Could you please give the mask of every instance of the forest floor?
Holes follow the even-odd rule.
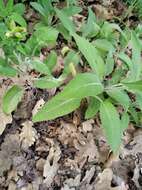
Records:
[[[21,103],[18,106],[17,110],[13,112],[12,119],[4,118],[8,120],[8,122],[1,118],[2,122],[8,123],[5,128],[4,132],[0,137],[0,190],[73,190],[142,190],[142,129],[136,128],[131,124],[127,130],[124,133],[120,150],[118,155],[113,155],[107,143],[103,132],[98,123],[97,119],[84,120],[81,107],[71,114],[52,121],[42,122],[32,124],[31,119],[32,113],[38,106],[42,104],[55,94],[55,90],[41,90],[34,88],[29,84],[25,84],[26,91]],[[87,6],[91,6],[98,18],[99,17],[110,21],[113,17],[118,17],[128,8],[120,1],[103,1],[96,1],[90,0]],[[130,26],[136,24],[133,17],[124,22],[129,22]],[[1,81],[3,81],[3,85],[6,85],[12,81],[6,79],[6,80],[1,77]],[[27,137],[24,141],[20,141],[26,133]]]

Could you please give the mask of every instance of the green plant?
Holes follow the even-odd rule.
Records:
[[[39,24],[44,24],[50,26],[52,23],[54,15],[55,17],[55,12],[53,4],[56,4],[60,1],[58,0],[39,0],[36,2],[32,2],[30,3],[33,8],[40,14],[41,17],[40,21],[41,20]],[[69,15],[67,16],[71,16],[80,12],[81,10],[81,8],[77,6],[76,0],[72,1],[68,0],[66,2],[66,7],[63,8],[63,11],[67,13]]]
[[[88,119],[94,117],[99,113],[100,121],[106,135],[109,144],[114,152],[118,151],[120,145],[123,132],[127,127],[130,120],[140,125],[141,117],[141,109],[142,77],[141,52],[142,48],[142,44],[140,39],[135,31],[129,31],[129,35],[127,35],[128,31],[122,31],[118,25],[106,22],[98,22],[93,14],[91,10],[89,10],[89,17],[87,23],[84,23],[81,33],[82,37],[76,33],[76,28],[73,22],[68,18],[67,14],[63,11],[55,9],[57,15],[63,25],[72,37],[74,40],[80,52],[86,60],[90,67],[91,71],[86,73],[77,73],[75,77],[69,82],[63,90],[45,104],[37,114],[33,116],[33,121],[36,122],[53,119],[68,114],[78,108],[82,99],[87,98],[88,103],[88,107],[85,114],[85,118]],[[126,52],[128,46],[132,46],[132,55],[131,59]],[[84,26],[88,25],[88,31]],[[72,66],[75,67],[74,62],[72,62]],[[116,63],[120,61],[121,65]],[[132,99],[134,95],[135,99]]]
[[[98,117],[100,122],[104,130],[109,144],[114,152],[117,152],[120,146],[123,132],[127,127],[130,121],[139,126],[141,125],[142,101],[142,70],[141,59],[142,43],[141,39],[142,33],[142,27],[139,25],[135,30],[125,29],[122,30],[117,24],[104,21],[98,21],[91,9],[88,10],[88,19],[83,22],[79,29],[70,17],[81,12],[81,8],[76,5],[76,1],[72,1],[68,0],[65,7],[61,10],[57,9],[57,1],[46,0],[39,0],[36,2],[32,2],[31,6],[40,13],[42,17],[40,21],[34,28],[33,34],[27,37],[26,25],[22,21],[18,21],[12,17],[14,8],[11,8],[9,12],[3,16],[0,29],[0,44],[3,54],[0,59],[0,75],[8,77],[19,76],[28,70],[23,71],[23,66],[29,68],[29,70],[34,70],[38,73],[33,82],[34,86],[41,89],[51,89],[65,84],[63,90],[56,95],[43,106],[33,117],[33,121],[37,122],[54,119],[72,112],[80,106],[82,99],[87,99],[88,107],[85,113],[85,119]],[[67,43],[60,52],[64,61],[64,66],[63,70],[58,77],[54,75],[54,68],[57,62],[58,55],[53,49],[46,58],[42,61],[38,58],[42,48],[50,46],[51,50],[56,45],[59,33],[65,39],[64,43]],[[8,90],[3,98],[3,104],[2,106],[4,113],[9,114],[14,111],[21,100],[24,92],[23,88],[15,85]],[[88,72],[83,70],[78,72],[81,63],[88,68]],[[12,1],[8,1],[6,7],[15,7]],[[66,84],[66,82],[72,75],[72,80]],[[130,54],[127,53],[127,49],[130,49]],[[5,6],[1,2],[0,7]]]
[[[124,0],[124,2],[126,2],[129,6],[129,12],[130,12],[134,11],[141,19],[142,15],[142,5],[141,7],[142,3],[142,0]]]
[[[15,0],[8,0],[6,4],[5,4],[3,0],[1,0],[0,3],[0,21],[1,21],[5,20],[3,21],[7,22],[7,20],[12,20],[14,21],[23,27],[26,27],[26,22],[22,16],[24,14],[25,8],[24,4],[22,3],[17,3],[15,6],[14,1]]]

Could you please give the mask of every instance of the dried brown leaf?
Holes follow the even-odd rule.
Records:
[[[4,171],[8,171],[10,168],[12,164],[13,160],[13,158],[17,156],[20,152],[20,144],[19,135],[17,134],[10,134],[12,135],[7,135],[5,138],[4,142],[1,146],[0,157],[0,176],[4,174],[3,173]]]
[[[54,146],[56,147],[51,147],[49,153],[49,154],[46,160],[44,167],[43,175],[45,178],[44,182],[48,188],[49,186],[50,188],[50,184],[51,185],[56,174],[59,167],[58,161],[59,161],[61,153],[61,151],[59,147],[60,146]]]
[[[22,142],[22,147],[26,149],[31,146],[33,145],[37,138],[37,131],[32,127],[33,125],[34,124],[30,121],[25,121],[27,122],[23,123],[23,127],[21,132],[20,135],[20,139]]]
[[[41,99],[38,101],[37,102],[33,110],[32,111],[32,115],[35,115],[44,104],[46,102],[42,99]]]

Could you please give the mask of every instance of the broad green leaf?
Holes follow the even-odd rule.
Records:
[[[142,80],[138,80],[140,81],[130,82],[126,82],[128,83],[124,82],[122,83],[128,91],[137,92],[141,92],[142,90]]]
[[[65,87],[63,91],[54,97],[41,108],[41,110],[34,116],[33,121],[40,121],[53,119],[64,115],[69,113],[76,109],[79,105],[82,98],[84,98],[88,96],[92,96],[94,97],[98,94],[102,93],[103,89],[103,87],[99,80],[98,79],[95,74],[89,73],[81,73],[83,74],[78,74],[74,79],[70,81],[68,85]]]
[[[120,67],[119,67],[115,69],[113,73],[112,71],[112,76],[110,80],[106,81],[111,85],[113,85],[114,83],[114,85],[118,83],[122,80],[126,73],[125,74],[125,70],[124,70]]]
[[[4,1],[2,0],[0,2],[0,10],[3,10],[5,6],[4,5]]]
[[[141,123],[138,121],[140,121],[139,118],[138,113],[134,107],[132,105],[129,109],[129,114],[130,112],[132,121],[136,123],[137,124]]]
[[[37,28],[37,29],[34,34],[35,38],[36,38],[38,43],[42,43],[46,45],[47,44],[55,44],[58,36],[58,31],[55,29],[51,27],[43,27],[45,26],[41,27]]]
[[[123,114],[121,118],[121,123],[122,129],[123,131],[122,132],[127,129],[129,124],[129,116],[127,112],[123,113]]]
[[[45,64],[39,60],[35,60],[31,62],[32,66],[34,69],[42,74],[49,75],[51,75],[50,71],[46,64]]]
[[[61,21],[63,25],[72,35],[73,32],[74,34],[76,30],[75,27],[74,23],[70,20],[72,19],[68,19],[70,18],[62,11],[55,8],[55,10],[57,15]]]
[[[30,5],[44,17],[46,17],[46,15],[44,9],[40,4],[35,2],[31,2]]]
[[[142,112],[142,92],[136,92],[135,95],[135,100],[136,98],[135,104],[136,102],[136,107],[140,109]]]
[[[78,52],[77,54],[76,52],[72,50],[73,51],[70,51],[67,55],[64,60],[64,73],[68,74],[69,72],[70,74],[70,69],[69,66],[71,62],[75,67],[79,62],[80,60],[79,54],[78,56]]]
[[[50,101],[46,103],[37,114],[33,116],[33,122],[38,122],[46,120],[51,120],[65,115],[69,113],[70,113],[76,109],[80,106],[80,100],[78,99],[72,98],[66,99],[62,99],[62,98],[59,93],[59,95],[55,96],[53,99],[49,100]]]
[[[6,10],[8,13],[12,12],[14,4],[14,0],[8,0],[6,4]]]
[[[70,17],[70,16],[74,16],[75,14],[79,14],[82,10],[82,8],[81,7],[73,6],[69,6],[71,7],[66,7],[63,9],[62,10],[66,15]]]
[[[112,73],[114,68],[115,62],[113,57],[113,53],[110,51],[107,56],[106,60],[105,69],[105,76],[107,76]]]
[[[10,16],[10,18],[23,27],[26,27],[27,25],[27,24],[24,18],[19,14],[15,12],[11,14],[13,15]]]
[[[105,65],[103,60],[99,53],[92,43],[91,43],[86,39],[83,37],[78,36],[80,35],[74,34],[73,35],[73,36],[76,42],[79,49],[84,56],[88,62],[93,71],[95,71],[97,75],[101,78],[104,76],[105,69]]]
[[[14,68],[7,66],[0,65],[0,75],[9,77],[13,77],[16,76],[17,72]]]
[[[23,89],[20,87],[16,85],[15,85],[7,91],[3,98],[2,107],[3,111],[5,112],[3,113],[9,114],[16,109],[16,108],[18,104],[21,100],[23,95]]]
[[[30,55],[32,54],[32,56],[36,54],[38,54],[39,56],[40,50],[41,48],[48,45],[54,46],[56,43],[58,35],[58,31],[55,29],[51,27],[41,26],[39,26],[35,28],[36,30],[32,35],[27,41],[24,45],[25,50],[29,56]]]
[[[19,15],[23,15],[25,11],[25,5],[22,3],[18,3],[14,5],[13,10],[15,12],[19,14]]]
[[[57,55],[55,51],[52,51],[44,62],[47,66],[49,69],[51,73],[53,69],[57,62]]]
[[[111,51],[114,50],[114,47],[111,42],[110,42],[106,39],[96,39],[94,42],[95,47],[99,50],[102,51],[109,52],[111,49]]]
[[[69,83],[64,89],[62,92],[62,96],[68,98],[77,98],[81,99],[90,96],[94,97],[99,94],[103,92],[103,86],[97,76],[93,73],[80,73],[82,74],[78,74],[73,80],[72,79]]]
[[[141,73],[142,69],[142,63],[141,52],[142,48],[140,42],[140,41],[136,35],[136,33],[134,32],[131,33],[131,37],[132,53],[133,69],[134,73],[132,74],[135,76],[135,80],[139,80],[140,78]]]
[[[100,35],[102,38],[109,39],[111,36],[112,38],[113,30],[113,29],[110,23],[105,21],[101,27],[101,30]]]
[[[71,41],[72,37],[67,29],[60,23],[58,23],[57,28],[59,32],[60,33],[61,33],[65,40],[66,39],[67,41]]]
[[[130,104],[130,99],[126,92],[124,90],[117,88],[118,87],[112,88],[110,86],[110,89],[106,91],[108,95],[122,105],[125,109],[127,111]]]
[[[85,119],[89,119],[94,117],[97,113],[99,111],[100,105],[100,101],[97,99],[92,97],[90,100],[88,107],[85,113]]]
[[[49,89],[54,88],[59,86],[63,83],[64,79],[65,78],[59,77],[61,78],[55,78],[51,76],[49,77],[44,77],[34,80],[34,86],[41,89]]]
[[[89,8],[88,10],[89,14],[88,19],[86,25],[85,23],[82,29],[83,35],[85,37],[91,38],[94,37],[98,34],[100,30],[100,26],[96,23],[96,18],[94,12]]]
[[[129,56],[127,55],[123,52],[122,52],[117,56],[123,61],[125,62],[123,63],[126,63],[129,69],[132,70],[133,68],[133,63]]]
[[[119,118],[119,114],[117,113],[116,109],[112,104],[112,103],[107,100],[105,102],[101,103],[100,110],[100,116],[102,124],[102,126],[104,130],[109,144],[111,148],[114,152],[118,151],[119,148],[121,143],[122,129],[121,123]]]

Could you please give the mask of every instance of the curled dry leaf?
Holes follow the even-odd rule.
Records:
[[[111,169],[108,168],[106,169],[101,173],[98,175],[98,180],[95,185],[94,189],[97,190],[105,190],[103,189],[108,190],[128,190],[127,186],[123,183],[119,186],[117,187],[111,187],[111,182],[113,178],[113,173]]]
[[[93,136],[92,134],[88,134],[86,141],[85,143],[84,141],[84,146],[82,143],[81,145],[77,142],[76,141],[75,148],[79,150],[78,151],[76,158],[78,161],[80,166],[81,165],[83,166],[87,159],[88,159],[89,162],[98,162],[99,160],[99,155],[97,147],[94,141]]]
[[[89,120],[88,120],[82,123],[82,127],[84,132],[88,132],[92,131],[93,126],[94,122],[94,121],[95,120],[91,119]]]
[[[32,115],[35,115],[44,104],[46,102],[42,99],[41,99],[38,101],[37,102],[33,110],[32,111]]]
[[[9,170],[13,162],[14,156],[15,158],[18,154],[19,156],[20,150],[20,146],[19,135],[17,134],[11,134],[6,136],[4,141],[1,146],[0,157],[0,176],[2,176],[4,172]]]
[[[123,147],[122,145],[120,152],[122,158],[123,155],[123,159],[124,158],[129,155],[131,155],[135,157],[137,157],[138,154],[141,153],[142,147],[142,129],[140,129],[136,131],[133,135],[134,137],[129,144],[128,143],[126,147],[125,144]],[[129,147],[131,148],[128,148]]]
[[[23,123],[23,127],[21,132],[20,135],[20,139],[22,142],[22,146],[25,150],[26,149],[34,144],[34,143],[37,138],[37,131],[32,127],[33,125],[34,124],[30,121],[25,121],[27,122]]]
[[[49,154],[46,160],[44,167],[43,175],[45,178],[44,182],[48,188],[49,186],[50,188],[50,184],[51,185],[56,174],[59,167],[58,161],[59,161],[61,153],[61,151],[59,147],[60,146],[54,146],[56,147],[51,147],[50,152],[49,150]]]

